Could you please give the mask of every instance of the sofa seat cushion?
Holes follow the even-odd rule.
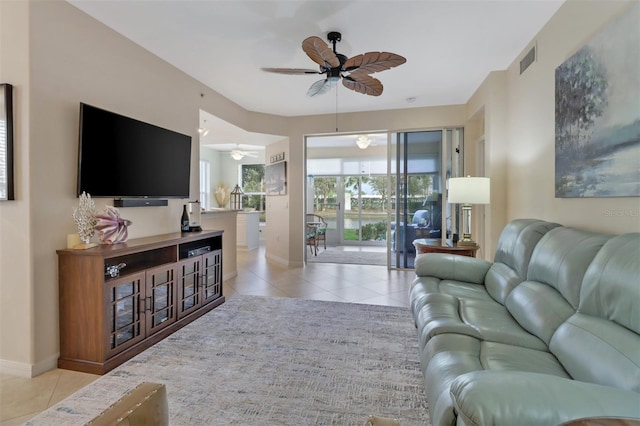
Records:
[[[414,281],[410,290],[411,310],[416,315],[426,303],[426,295],[431,294],[438,293],[450,295],[455,297],[472,298],[484,300],[492,300],[483,285],[453,280],[444,280],[434,277],[417,277]]]
[[[489,341],[525,347],[533,349],[547,351],[547,346],[544,342],[521,327],[513,318],[504,306],[492,300],[485,300],[470,298],[460,298],[445,294],[434,293],[424,296],[425,304],[416,317],[420,347],[424,346],[428,340],[437,335],[445,333],[456,333],[476,338],[480,340]]]
[[[570,378],[556,358],[548,352],[492,342],[484,342],[472,337],[456,334],[443,334],[436,336],[429,341],[420,354],[426,390],[433,424],[449,424],[454,419],[453,404],[450,395],[450,386],[458,376],[471,372],[482,371],[502,371],[531,372],[565,378]]]
[[[421,352],[421,360],[427,367],[432,359],[442,353],[470,354],[472,358],[471,362],[467,364],[466,370],[519,371],[533,372],[567,378],[571,377],[556,357],[550,352],[537,350],[500,343],[483,341],[467,336],[452,334],[443,334],[432,338]]]
[[[480,362],[485,370],[500,371],[526,371],[552,375],[560,377],[571,378],[554,355],[548,352],[494,342],[481,342]]]

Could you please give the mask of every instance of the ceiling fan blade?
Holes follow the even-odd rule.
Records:
[[[314,83],[309,89],[307,95],[311,97],[323,94],[327,92],[336,85],[337,79],[333,79],[327,78],[328,79],[319,80]]]
[[[311,69],[291,68],[261,68],[262,70],[267,72],[294,75],[318,74],[322,72],[315,70]]]
[[[302,43],[302,49],[313,61],[326,68],[334,68],[340,66],[340,62],[338,58],[331,48],[320,38],[316,36],[312,36],[305,39]]]
[[[383,91],[383,85],[378,79],[374,78],[363,72],[358,71],[342,78],[343,85],[347,88],[366,95],[377,96],[381,95]]]
[[[348,59],[344,65],[344,70],[349,71],[356,71],[368,74],[382,71],[401,65],[406,62],[405,58],[397,54],[386,52],[368,52]]]

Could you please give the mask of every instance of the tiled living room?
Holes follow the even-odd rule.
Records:
[[[290,269],[267,261],[264,256],[264,245],[257,250],[238,252],[238,275],[225,283],[224,292],[226,298],[230,299],[239,295],[249,295],[294,298],[350,303],[408,307],[408,289],[414,275],[414,271],[387,271],[386,267],[342,264],[311,264],[303,268]],[[0,424],[4,426],[20,425],[45,409],[54,405],[74,392],[92,382],[101,376],[69,370],[56,369],[31,379],[4,374],[0,374]]]

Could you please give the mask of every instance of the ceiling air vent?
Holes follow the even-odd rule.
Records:
[[[524,74],[523,73],[536,59],[536,46],[534,45],[525,56],[521,59],[520,64],[520,74]]]

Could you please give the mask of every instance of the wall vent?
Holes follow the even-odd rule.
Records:
[[[520,74],[524,74],[523,73],[536,59],[536,46],[534,45],[529,51],[522,59],[520,62]]]

